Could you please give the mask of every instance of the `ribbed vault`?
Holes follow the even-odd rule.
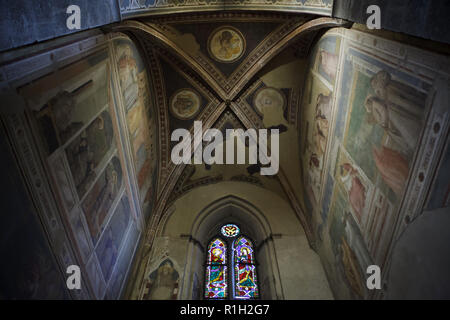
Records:
[[[297,57],[306,58],[310,47],[318,33],[324,29],[345,24],[340,20],[304,14],[298,15],[274,13],[228,12],[162,16],[157,18],[125,21],[111,31],[128,33],[139,44],[147,61],[153,83],[157,108],[160,137],[160,167],[158,189],[159,198],[154,215],[148,230],[147,239],[150,243],[168,205],[184,190],[221,180],[220,174],[213,177],[205,177],[192,181],[195,169],[192,165],[174,165],[170,160],[171,141],[170,136],[174,128],[183,127],[193,132],[193,120],[203,121],[203,131],[212,128],[223,128],[225,118],[234,119],[226,123],[232,127],[251,128],[259,129],[271,128],[251,102],[252,96],[266,86],[258,76],[275,58],[287,50],[291,50]],[[245,53],[234,63],[222,63],[216,59],[204,48],[209,40],[207,35],[224,26],[241,33],[246,42]],[[201,96],[202,104],[201,108],[194,118],[182,121],[171,114],[169,105],[174,89],[177,85],[182,89],[193,90]],[[275,178],[280,189],[289,200],[304,228],[311,245],[314,245],[313,234],[305,217],[304,210],[298,200],[286,174],[286,170],[281,163],[279,172]],[[284,107],[286,124],[276,124],[282,135],[289,124],[295,125],[300,93],[301,92],[285,92],[288,102]],[[234,178],[244,182],[264,184],[250,174],[237,174]]]

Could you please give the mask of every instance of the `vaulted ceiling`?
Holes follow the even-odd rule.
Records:
[[[158,185],[159,200],[156,209],[155,224],[161,219],[168,205],[180,196],[195,187],[226,180],[252,183],[271,190],[291,202],[305,228],[306,233],[310,234],[295,191],[286,175],[290,170],[281,160],[279,173],[274,177],[260,175],[250,165],[212,165],[174,165],[170,160],[170,154],[173,144],[170,140],[171,132],[177,128],[185,128],[192,132],[195,119],[203,122],[203,129],[216,128],[223,130],[230,128],[280,128],[280,139],[286,138],[293,143],[292,134],[297,131],[288,129],[296,125],[303,78],[303,74],[295,74],[283,80],[283,76],[273,71],[282,64],[294,59],[306,62],[310,46],[318,34],[326,28],[342,25],[341,20],[305,14],[296,14],[249,12],[215,12],[209,13],[175,15],[128,20],[115,27],[113,31],[127,33],[139,43],[146,58],[152,81],[158,113],[160,162]],[[268,98],[272,104],[281,106],[279,115],[265,115],[261,106]],[[189,96],[196,106],[186,112],[175,103]],[[228,41],[229,47],[220,46],[223,41]],[[265,76],[272,72],[271,81]],[[156,225],[149,228],[154,231]]]

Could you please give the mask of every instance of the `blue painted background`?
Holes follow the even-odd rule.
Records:
[[[50,39],[84,30],[90,29],[120,21],[120,11],[118,0],[48,0],[44,1],[38,0],[16,0],[7,2],[3,1],[0,7],[0,51],[4,51],[9,49]],[[66,12],[69,5],[78,5],[81,10],[81,30],[69,30],[66,25],[66,21],[69,16]]]

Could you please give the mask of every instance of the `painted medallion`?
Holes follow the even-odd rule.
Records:
[[[243,36],[241,32],[237,29],[233,27],[229,26],[223,26],[213,31],[208,41],[208,49],[211,56],[213,58],[217,61],[224,63],[232,63],[241,58],[245,51],[246,44]]]

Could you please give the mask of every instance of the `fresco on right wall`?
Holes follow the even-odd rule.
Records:
[[[305,199],[313,216],[312,223],[319,239],[319,251],[336,298],[367,298],[374,294],[366,289],[367,266],[375,264],[381,267],[387,266],[390,245],[413,189],[417,189],[417,198],[421,198],[425,192],[425,187],[418,188],[412,181],[423,156],[425,147],[430,155],[423,172],[427,172],[436,161],[432,160],[442,144],[435,142],[432,146],[419,143],[429,136],[429,126],[426,122],[434,119],[437,68],[432,64],[444,58],[355,30],[341,29],[331,29],[319,40],[311,55],[309,74],[305,81],[305,85],[299,131],[302,154],[302,166],[305,173]],[[446,133],[448,122],[445,117],[440,117],[442,132]],[[434,141],[446,139],[444,134],[435,135]],[[427,183],[427,178],[422,175],[422,184]],[[311,93],[318,98],[311,102]],[[440,81],[448,83],[448,78]]]

